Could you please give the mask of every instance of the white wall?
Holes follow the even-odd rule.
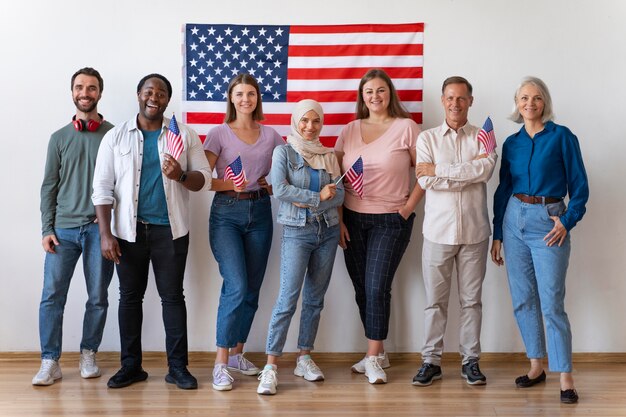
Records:
[[[0,230],[0,351],[38,351],[38,306],[42,283],[43,253],[40,244],[39,194],[49,134],[68,121],[73,112],[68,79],[78,67],[93,66],[103,74],[106,86],[99,109],[112,123],[120,123],[137,113],[135,85],[144,74],[158,71],[172,80],[176,92],[181,88],[181,26],[185,23],[277,24],[315,24],[425,22],[424,129],[438,125],[443,117],[439,102],[441,80],[450,75],[464,75],[474,84],[475,100],[469,118],[477,125],[490,113],[500,142],[518,127],[505,119],[511,107],[513,90],[522,76],[533,74],[545,79],[552,92],[557,121],[570,127],[579,137],[590,181],[591,197],[585,219],[574,229],[567,302],[577,352],[626,352],[626,336],[622,321],[625,316],[626,225],[624,185],[626,144],[621,106],[624,94],[626,19],[626,2],[615,0],[528,0],[524,2],[477,0],[360,0],[301,2],[239,0],[224,8],[224,2],[144,0],[99,2],[24,0],[3,3],[0,19],[0,64],[2,132]],[[193,227],[186,280],[190,350],[214,350],[215,320],[221,279],[207,242],[207,224],[210,193],[194,195],[192,210]],[[419,351],[422,343],[424,294],[420,265],[422,208],[420,204],[413,239],[394,282],[391,329],[386,348],[392,351]],[[319,351],[362,351],[365,346],[351,285],[339,252],[316,345]],[[513,318],[505,272],[490,263],[484,287],[483,351],[495,352],[523,351],[523,347]],[[277,226],[260,305],[247,348],[252,351],[263,351],[268,320],[278,287],[280,230]],[[77,351],[80,338],[85,289],[79,267],[69,295],[64,328],[64,349]],[[164,350],[160,303],[152,281],[145,299],[144,349]],[[118,350],[117,321],[117,277],[109,288],[111,307],[101,350]],[[454,351],[458,347],[456,297],[453,298],[445,350]],[[174,94],[169,110],[180,114],[180,94]],[[292,328],[286,350],[294,350],[296,331]],[[497,177],[489,182],[489,195],[496,189]]]

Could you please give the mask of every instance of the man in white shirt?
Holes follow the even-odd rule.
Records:
[[[414,385],[425,386],[442,377],[441,361],[453,267],[456,263],[460,308],[460,353],[462,357],[462,375],[470,385],[486,385],[486,378],[479,369],[482,304],[481,299],[482,285],[486,270],[489,237],[491,232],[487,207],[486,184],[493,172],[498,157],[493,150],[489,155],[477,137],[480,129],[468,123],[468,113],[473,101],[471,84],[461,76],[447,78],[443,83],[441,100],[445,111],[445,121],[441,126],[424,131],[419,135],[416,146],[417,159],[416,174],[420,186],[426,191],[425,214],[423,225],[424,240],[422,258],[423,275],[426,295],[425,322],[425,339],[422,351],[422,365],[413,381]]]
[[[151,263],[162,304],[169,372],[164,379],[182,389],[197,389],[197,380],[187,370],[188,352],[185,302],[183,292],[183,281],[189,241],[189,191],[209,190],[211,183],[211,173],[198,135],[184,124],[177,125],[183,149],[177,159],[168,152],[168,136],[177,136],[176,126],[163,116],[172,94],[171,83],[160,74],[149,74],[140,81],[137,88],[139,113],[130,120],[109,131],[102,140],[96,163],[92,201],[95,206],[100,230],[102,256],[115,262],[120,286],[119,320],[122,368],[108,380],[108,388],[121,388],[146,379],[148,375],[142,368],[141,328],[142,324],[142,304],[147,284],[149,267]]]

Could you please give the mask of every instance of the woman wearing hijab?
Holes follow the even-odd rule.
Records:
[[[270,321],[266,350],[268,361],[259,378],[258,394],[275,395],[277,384],[277,362],[282,353],[291,320],[296,308],[300,292],[303,298],[298,341],[299,353],[294,374],[310,381],[324,380],[324,376],[310,355],[317,332],[325,294],[329,284],[340,234],[338,208],[343,202],[344,191],[333,183],[340,177],[340,169],[333,149],[324,147],[318,138],[323,124],[323,111],[319,103],[313,100],[302,100],[296,104],[291,120],[291,133],[287,138],[287,144],[274,149],[270,177],[274,195],[280,202],[276,221],[283,225],[281,256],[280,290]]]

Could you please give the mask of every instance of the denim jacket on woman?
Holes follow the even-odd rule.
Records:
[[[344,190],[341,184],[337,186],[336,193],[332,199],[320,202],[320,193],[309,190],[310,178],[309,166],[302,157],[289,144],[275,147],[272,158],[271,179],[273,194],[280,202],[277,218],[278,223],[290,226],[305,226],[307,219],[307,209],[298,207],[291,203],[300,203],[308,206],[308,209],[313,217],[323,218],[328,228],[337,225],[339,221],[337,207],[343,203],[344,195]],[[320,189],[334,180],[325,170],[320,170]]]

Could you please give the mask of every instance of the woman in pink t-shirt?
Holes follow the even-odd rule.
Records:
[[[365,358],[351,367],[354,372],[366,374],[370,383],[386,383],[387,379],[383,369],[390,366],[383,344],[388,332],[392,280],[410,239],[415,215],[413,211],[425,192],[418,186],[411,186],[412,168],[416,160],[415,146],[419,128],[410,115],[402,106],[392,82],[388,75],[381,69],[371,69],[361,79],[358,91],[356,120],[347,125],[339,135],[335,148],[343,172],[348,171],[358,158],[362,157],[362,190],[356,189],[346,179],[346,189],[341,226],[341,240],[347,269],[355,289],[355,297],[368,342],[368,348]]]

